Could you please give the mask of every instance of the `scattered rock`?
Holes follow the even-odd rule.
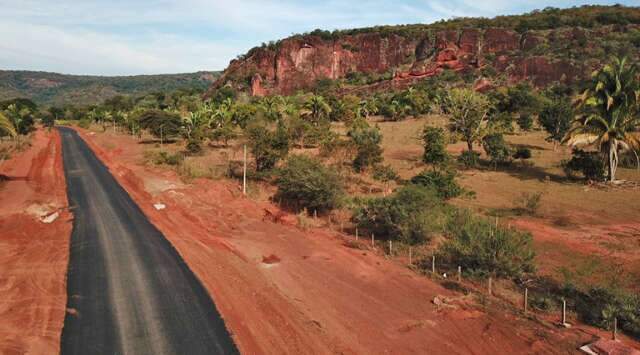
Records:
[[[261,263],[270,265],[272,264],[276,264],[280,262],[281,260],[279,257],[273,254],[270,255],[265,257],[264,255]]]
[[[47,216],[41,218],[41,221],[46,224],[49,224],[54,222],[59,216],[59,212],[55,212]]]

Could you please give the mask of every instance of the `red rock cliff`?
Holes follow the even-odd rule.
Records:
[[[252,50],[243,58],[232,61],[222,76],[212,87],[210,91],[225,85],[231,85],[257,96],[273,94],[291,94],[297,91],[312,88],[321,79],[341,79],[351,72],[370,73],[392,73],[393,87],[402,86],[401,82],[412,83],[422,78],[436,75],[445,70],[462,71],[476,71],[485,66],[491,66],[499,73],[505,73],[510,81],[531,80],[535,85],[542,86],[557,81],[570,83],[590,70],[584,63],[567,59],[551,59],[555,55],[543,56],[536,53],[537,49],[555,38],[563,38],[568,41],[583,38],[585,31],[581,29],[564,29],[542,32],[528,32],[522,35],[514,31],[500,28],[489,28],[484,30],[475,29],[450,30],[433,32],[428,30],[421,36],[404,37],[399,35],[384,35],[377,33],[368,33],[342,36],[337,39],[325,40],[317,36],[297,36],[280,41],[277,45],[269,47],[265,46]],[[381,83],[381,87],[390,87],[385,83]]]

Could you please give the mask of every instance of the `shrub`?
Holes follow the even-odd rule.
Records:
[[[278,190],[275,197],[298,209],[304,209],[321,212],[331,210],[338,206],[342,193],[342,187],[338,176],[333,172],[322,165],[320,161],[303,155],[295,155],[288,158],[285,165],[280,169],[276,183]]]
[[[535,192],[533,193],[523,192],[517,200],[516,198],[517,209],[519,212],[524,213],[531,215],[535,215],[540,206],[543,194],[542,192]]]
[[[254,125],[247,128],[246,132],[249,140],[248,142],[256,163],[256,171],[263,172],[272,169],[276,163],[287,155],[289,150],[289,142],[288,135],[285,129],[279,125],[274,132],[261,125]]]
[[[511,154],[510,149],[501,133],[495,133],[485,136],[482,141],[483,147],[489,157],[496,167],[500,163],[504,163],[509,161]]]
[[[416,185],[407,185],[390,196],[366,199],[358,203],[353,215],[354,222],[361,228],[380,236],[398,240],[413,244],[424,242],[430,239],[432,233],[441,225],[445,206],[435,191]]]
[[[576,310],[582,321],[604,328],[612,328],[614,318],[618,318],[618,327],[636,336],[640,336],[640,295],[627,293],[617,290],[599,287],[596,287],[589,290],[585,295],[577,298],[576,305]]]
[[[599,181],[604,180],[605,174],[605,163],[597,152],[588,152],[577,149],[572,152],[573,155],[571,159],[567,161],[563,161],[562,166],[567,176],[571,178],[575,177],[576,172],[580,173],[588,180],[597,180]]]
[[[422,138],[424,143],[424,147],[423,162],[427,164],[442,165],[446,163],[448,159],[448,155],[446,149],[446,142],[444,130],[442,128],[430,127],[424,127],[422,134]]]
[[[202,145],[200,140],[196,139],[189,139],[186,145],[186,151],[188,154],[193,155],[200,154],[202,151]]]
[[[509,228],[498,227],[486,219],[474,216],[467,210],[456,211],[448,221],[446,229],[447,239],[439,251],[451,265],[459,265],[472,272],[482,274],[509,277],[517,277],[534,271],[534,252],[532,242],[532,236],[528,233]]]
[[[457,161],[460,163],[466,168],[473,168],[478,166],[479,165],[480,157],[480,153],[473,151],[464,151],[458,156]]]
[[[517,122],[518,126],[524,131],[530,131],[533,127],[533,120],[532,116],[528,113],[521,113],[518,117]]]
[[[514,159],[519,159],[523,160],[532,158],[532,153],[530,149],[525,147],[518,147],[514,153],[513,156]]]
[[[400,179],[398,175],[392,167],[388,165],[376,165],[373,169],[372,176],[374,180],[386,183]]]
[[[150,159],[154,164],[159,165],[167,165],[176,166],[180,164],[183,160],[183,156],[179,153],[171,154],[165,151],[161,151],[150,154]]]
[[[411,183],[426,187],[434,190],[441,199],[448,199],[460,196],[464,192],[463,188],[459,186],[455,180],[455,173],[451,172],[429,171],[425,170],[411,179]]]
[[[382,148],[379,146],[382,140],[382,136],[378,128],[362,128],[350,130],[349,135],[356,146],[357,153],[353,162],[353,166],[355,170],[360,172],[366,170],[366,168],[373,166],[382,162],[383,159],[382,154]]]

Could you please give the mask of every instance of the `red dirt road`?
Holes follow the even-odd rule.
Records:
[[[71,230],[70,215],[65,209],[67,205],[65,182],[62,167],[60,139],[56,130],[48,133],[38,129],[32,140],[32,146],[22,153],[16,153],[13,158],[0,166],[0,174],[9,176],[12,180],[0,183],[0,354],[52,354],[58,352],[66,302],[65,276],[67,271],[69,238]],[[44,223],[42,219],[56,212],[60,215],[51,224]]]
[[[342,238],[329,231],[316,229],[305,232],[293,226],[278,224],[264,220],[264,209],[277,210],[274,206],[240,198],[236,184],[207,180],[198,180],[186,186],[173,172],[142,165],[144,147],[131,138],[122,136],[84,134],[85,139],[154,224],[161,230],[212,295],[242,353],[314,354],[321,353],[417,353],[476,354],[499,353],[575,353],[577,347],[594,339],[593,333],[584,328],[568,330],[529,321],[490,305],[485,312],[470,299],[466,299],[399,265],[369,251],[344,247]],[[448,299],[447,304],[436,306],[432,301],[436,296]],[[165,203],[166,209],[156,210],[153,203]]]

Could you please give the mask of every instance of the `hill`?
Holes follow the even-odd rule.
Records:
[[[317,30],[256,47],[231,62],[219,80],[211,87],[210,92],[226,85],[260,96],[271,94],[290,94],[300,90],[314,89],[321,81],[332,80],[347,90],[366,87],[372,90],[383,88],[408,86],[420,80],[447,72],[454,72],[473,80],[481,77],[498,84],[529,80],[539,87],[558,82],[570,85],[577,83],[614,54],[637,58],[640,51],[640,7],[610,6],[585,6],[566,9],[548,8],[522,15],[491,18],[460,18],[428,24],[385,26],[348,30],[325,31]]]
[[[79,106],[97,104],[116,95],[140,95],[152,92],[168,92],[183,88],[192,88],[204,90],[219,76],[218,72],[202,72],[179,74],[127,76],[81,76],[44,72],[22,71],[0,71],[0,101],[19,97],[28,98],[42,105],[58,105],[71,104]]]

